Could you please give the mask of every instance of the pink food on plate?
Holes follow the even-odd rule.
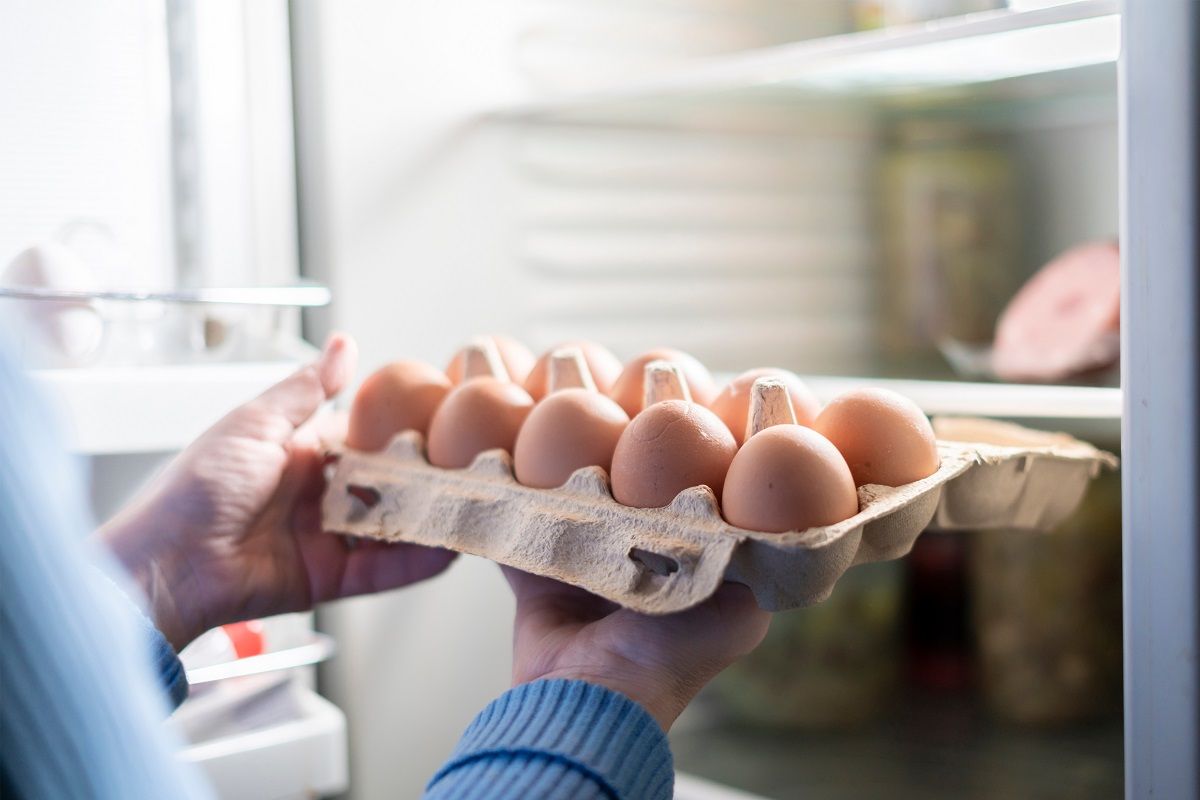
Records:
[[[992,357],[992,369],[1001,379],[1017,381],[1053,381],[1111,366],[1119,356],[1120,298],[1119,248],[1116,242],[1099,242],[1080,245],[1068,250],[1045,266],[1025,284],[1009,304],[998,321]]]

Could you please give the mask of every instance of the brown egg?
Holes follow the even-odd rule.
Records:
[[[835,446],[819,433],[799,425],[783,424],[770,427],[752,436],[740,449],[730,465],[722,496],[723,517],[731,524],[744,529],[778,533],[832,524],[848,519],[859,511],[856,489],[849,467]]]
[[[574,471],[587,466],[600,466],[607,471],[611,469],[613,452],[630,419],[615,402],[593,390],[578,388],[568,388],[557,391],[537,404],[524,423],[517,438],[514,456],[516,478],[522,484],[539,488],[553,488],[563,485]]]
[[[523,384],[535,401],[540,400],[550,392],[550,362],[554,352],[571,347],[579,348],[585,360],[597,390],[604,394],[608,394],[622,369],[620,361],[606,348],[596,343],[585,341],[575,341],[562,344],[548,350],[540,356]]]
[[[729,465],[738,449],[732,435],[716,415],[699,405],[680,400],[667,400],[651,405],[633,418],[618,441],[612,460],[612,488],[615,499],[621,504],[634,507],[653,508],[669,505],[678,493],[692,486],[708,485],[719,498]]]
[[[813,428],[829,439],[843,455],[858,486],[869,484],[899,486],[932,475],[939,467],[939,458],[934,434],[928,420],[918,406],[906,397],[885,389],[867,388],[845,392],[828,404],[814,422]]]
[[[492,340],[511,381],[517,384],[524,384],[535,362],[535,358],[530,350],[514,338],[504,335],[489,335],[481,338]],[[464,371],[464,354],[462,348],[454,356],[446,368],[446,374],[454,386],[462,383]]]
[[[366,378],[356,394],[350,411],[346,445],[357,450],[374,451],[383,449],[396,433],[406,430],[416,430],[426,435],[432,415],[451,389],[450,381],[445,375],[430,365],[415,361],[399,361],[384,366]]]
[[[755,380],[761,377],[772,377],[780,379],[786,385],[797,424],[810,427],[820,410],[819,402],[803,382],[792,372],[775,368],[758,368],[741,373],[722,389],[709,407],[727,424],[739,445],[744,442],[750,405],[751,391]]]
[[[668,361],[679,365],[685,377],[693,402],[708,407],[717,394],[715,385],[706,367],[695,358],[684,352],[668,348],[659,348],[642,354],[627,363],[612,387],[610,395],[632,417],[642,410],[644,403],[644,367],[652,361]]]
[[[512,452],[520,428],[534,404],[526,391],[516,384],[493,377],[481,376],[452,389],[434,414],[429,427],[428,456],[431,463],[442,468],[463,468],[469,466],[477,455],[487,450],[499,448]]]

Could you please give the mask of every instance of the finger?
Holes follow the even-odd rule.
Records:
[[[347,434],[349,416],[347,412],[339,410],[322,411],[317,413],[297,429],[296,438],[305,437],[306,441],[311,440],[316,448],[324,452],[336,448],[340,443],[344,442]]]
[[[318,500],[323,495],[326,483],[324,454],[319,441],[311,430],[302,428],[284,445],[288,454],[287,465],[272,499],[272,505],[277,505],[284,509],[292,509],[302,500]]]
[[[352,380],[357,365],[358,351],[355,340],[347,334],[335,331],[328,338],[318,362],[319,374],[321,382],[327,397],[333,397],[340,393]]]
[[[550,579],[543,578],[507,565],[499,564],[501,571],[517,599],[537,592],[540,588],[545,589],[539,585]]]
[[[761,617],[769,618],[769,613],[759,608],[751,589],[743,584],[732,582],[724,582],[704,605],[716,616],[725,619],[739,619],[747,617]]]
[[[357,349],[353,339],[343,334],[332,334],[328,340],[319,357],[313,364],[307,365],[265,391],[248,405],[255,410],[286,420],[288,426],[271,426],[263,431],[269,439],[282,442],[288,438],[295,429],[306,421],[329,399],[338,393],[351,379],[357,360]]]
[[[565,626],[577,627],[596,621],[620,609],[616,604],[583,589],[547,577],[535,575],[501,564],[502,571],[513,590],[516,601],[516,632],[519,637],[527,636],[537,639]]]
[[[574,603],[586,602],[592,605],[602,603],[614,607],[616,606],[582,588],[568,584],[552,578],[533,574],[505,565],[500,565],[502,572],[519,602],[530,602],[551,599],[558,601],[570,601]]]
[[[714,653],[724,652],[726,658],[732,660],[748,653],[760,644],[769,626],[770,614],[758,607],[753,594],[749,588],[741,584],[726,582],[707,600],[694,608],[658,619],[664,624],[684,633],[693,645]]]
[[[310,604],[397,588],[429,578],[443,571],[457,557],[455,552],[405,543],[394,543],[341,536],[322,530],[320,503],[313,501],[299,504],[296,510],[296,543],[308,579]]]
[[[342,580],[337,592],[336,597],[345,597],[388,590],[404,586],[430,578],[444,571],[458,555],[453,551],[400,542],[393,543],[376,541],[359,542],[348,554]]]
[[[733,660],[739,659],[754,650],[764,639],[770,626],[771,614],[759,607],[751,590],[743,584],[728,582],[722,585],[706,605],[711,611],[712,627],[709,631],[725,643],[727,655]]]

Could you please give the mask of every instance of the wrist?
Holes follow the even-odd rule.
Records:
[[[145,599],[147,615],[177,653],[207,628],[194,612],[197,607],[193,604],[181,602],[179,598],[182,583],[170,559],[157,552],[153,543],[162,539],[131,520],[115,520],[101,527],[93,537],[111,552],[126,571]]]
[[[664,732],[669,731],[670,727],[690,702],[698,690],[690,691],[672,681],[664,681],[661,677],[651,678],[635,674],[622,674],[618,672],[563,668],[553,670],[544,674],[517,680],[514,685],[532,682],[536,680],[547,680],[560,679],[581,681],[602,687],[618,693],[638,704],[657,722]]]

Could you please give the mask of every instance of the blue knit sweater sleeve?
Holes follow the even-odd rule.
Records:
[[[473,720],[450,758],[428,784],[426,800],[506,799],[553,800],[670,800],[674,781],[672,758],[664,732],[643,708],[619,693],[583,681],[543,680],[513,688],[489,705]]]

